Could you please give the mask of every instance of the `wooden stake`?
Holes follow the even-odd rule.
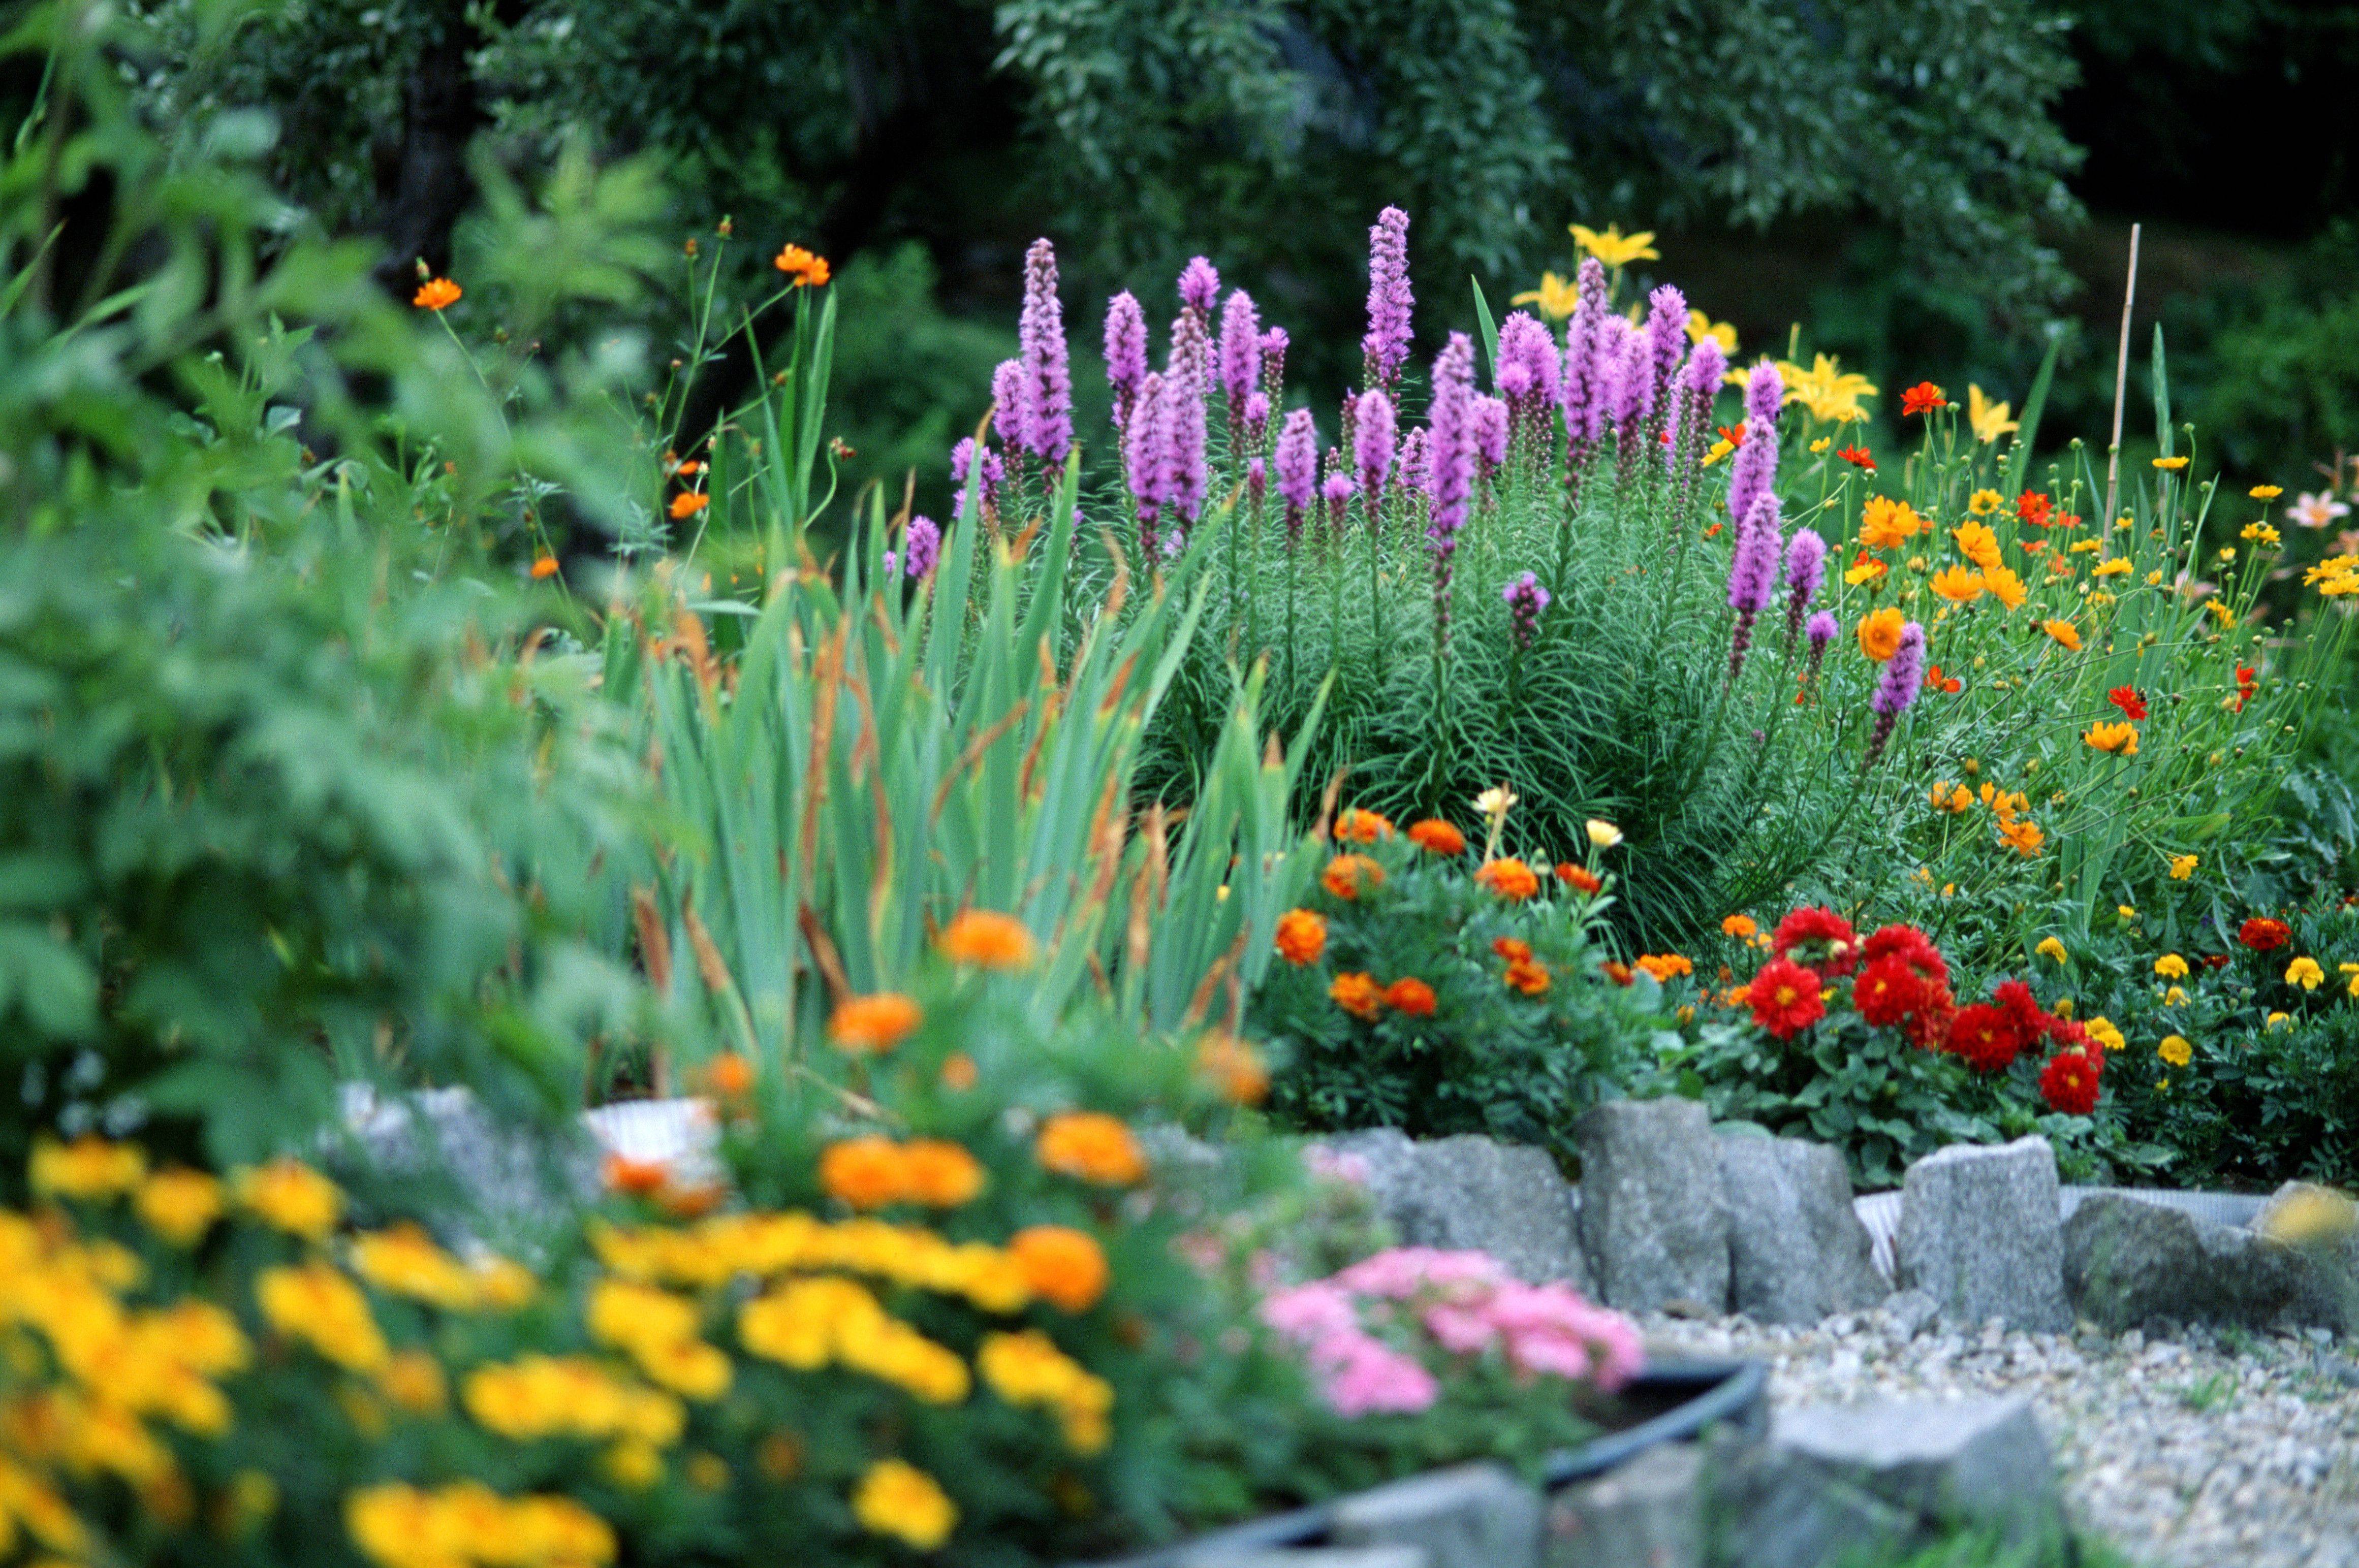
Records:
[[[2140,242],[2141,225],[2135,222],[2131,229],[2127,273],[2117,358],[2116,383],[2109,454],[2106,503],[2101,527],[2111,529],[2116,514],[2118,467],[2122,436],[2127,363]]]

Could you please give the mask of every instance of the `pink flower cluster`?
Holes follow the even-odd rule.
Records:
[[[1423,1411],[1440,1397],[1440,1383],[1422,1360],[1370,1332],[1367,1322],[1407,1324],[1423,1331],[1421,1338],[1451,1356],[1472,1358],[1496,1348],[1516,1373],[1586,1381],[1605,1391],[1618,1389],[1642,1368],[1643,1353],[1636,1325],[1618,1314],[1594,1306],[1564,1284],[1529,1285],[1513,1278],[1498,1261],[1484,1252],[1405,1248],[1378,1253],[1327,1279],[1276,1292],[1264,1300],[1259,1314],[1268,1326],[1302,1346],[1331,1405],[1343,1415]],[[1363,1301],[1380,1303],[1364,1316]],[[1397,1314],[1390,1303],[1403,1303],[1407,1313]]]

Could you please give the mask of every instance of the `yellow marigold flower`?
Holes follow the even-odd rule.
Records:
[[[2158,1048],[2158,1055],[2174,1067],[2184,1068],[2191,1062],[2191,1043],[2185,1038],[2175,1033],[2164,1037]]]
[[[1999,830],[2002,840],[2027,859],[2037,858],[2044,844],[2044,831],[2036,824],[2027,818],[2012,821],[2003,821]]]
[[[2164,1004],[2169,1006],[2180,1006],[2185,1004],[2187,998],[2183,988],[2174,984],[2165,990],[2162,997]]]
[[[1970,521],[1951,530],[1951,535],[1961,554],[1978,567],[1988,569],[2003,565],[2000,544],[1994,531],[1984,524]]]
[[[29,1184],[35,1192],[49,1195],[80,1199],[106,1198],[135,1190],[147,1174],[147,1155],[137,1145],[110,1141],[87,1132],[67,1146],[47,1137],[36,1138],[28,1169]]]
[[[2267,1014],[2265,1023],[2265,1030],[2275,1030],[2290,1026],[2290,1015],[2283,1011],[2273,1011]]]
[[[2104,578],[2126,574],[2134,569],[2131,562],[2126,557],[2114,557],[2097,563],[2093,569],[2092,577]]]
[[[1952,565],[1935,573],[1929,585],[1936,595],[1955,603],[1969,603],[1980,598],[1985,590],[1985,582],[1982,574],[1962,566]]]
[[[970,909],[957,914],[943,933],[939,946],[954,963],[989,969],[1018,970],[1029,968],[1037,957],[1037,944],[1028,928],[1015,916],[1002,913]]]
[[[1864,504],[1860,536],[1861,545],[1871,549],[1895,548],[1925,527],[1924,520],[1908,503],[1879,495],[1870,497]]]
[[[2154,973],[2162,978],[2172,979],[2180,979],[2186,978],[2190,972],[2189,965],[2182,957],[2174,952],[2157,958],[2153,965]]]
[[[2070,622],[2060,620],[2047,620],[2040,623],[2042,631],[2057,643],[2071,651],[2078,651],[2082,646],[2082,641],[2078,631]]]
[[[1609,268],[1619,268],[1633,261],[1660,259],[1660,254],[1653,246],[1654,232],[1640,232],[1625,236],[1621,233],[1617,223],[1610,223],[1601,233],[1577,223],[1570,225],[1570,232],[1579,246]]]
[[[2083,1026],[2090,1038],[2109,1052],[2118,1052],[2125,1048],[2126,1041],[2119,1029],[2104,1016],[2091,1018]]]
[[[1044,1168],[1102,1185],[1121,1185],[1137,1182],[1147,1173],[1146,1162],[1128,1128],[1116,1118],[1099,1112],[1060,1112],[1048,1119],[1036,1140],[1036,1157]]]
[[[258,1168],[241,1169],[232,1176],[232,1193],[239,1205],[269,1225],[310,1240],[322,1239],[342,1217],[343,1196],[336,1184],[299,1161],[285,1156]]]
[[[2035,950],[2039,955],[2060,964],[2068,962],[2069,954],[2059,938],[2049,935],[2039,942]]]
[[[1110,1435],[1106,1418],[1114,1400],[1112,1387],[1064,1355],[1043,1332],[1033,1328],[1018,1333],[987,1333],[978,1348],[975,1363],[984,1379],[1001,1399],[1011,1404],[1047,1407],[1058,1414],[1069,1445],[1081,1453],[1093,1453],[1103,1448]]]
[[[2198,856],[2191,854],[2171,856],[2169,863],[2169,875],[2172,880],[2180,881],[2188,880],[2198,867],[2200,860]]]
[[[896,1539],[918,1552],[933,1552],[950,1538],[960,1517],[958,1509],[931,1476],[899,1459],[880,1460],[864,1474],[851,1498],[853,1519],[869,1532]]]
[[[186,1248],[193,1245],[220,1217],[224,1206],[220,1183],[209,1174],[185,1167],[175,1166],[148,1176],[134,1195],[134,1209],[147,1227],[172,1245]]]
[[[2247,541],[2256,542],[2267,546],[2275,546],[2280,543],[2280,536],[2277,530],[2266,524],[2257,522],[2247,525],[2241,531],[2240,537]]]
[[[376,1373],[377,1388],[394,1406],[413,1414],[440,1415],[448,1406],[447,1382],[440,1364],[426,1351],[411,1349],[395,1353]]]
[[[463,296],[461,287],[447,277],[434,277],[425,281],[413,296],[413,307],[439,312],[456,303]]]
[[[2104,547],[2104,541],[2100,538],[2092,538],[2076,541],[2066,547],[2069,554],[2091,554],[2100,552]]]
[[[2174,472],[2183,470],[2188,466],[2190,460],[2186,455],[2166,457],[2159,457],[2152,460],[2152,466],[2159,470]]]
[[[1973,800],[1972,794],[1962,785],[1952,785],[1946,780],[1935,785],[1930,793],[1930,802],[1935,809],[1952,814],[1961,814],[1970,809]]]
[[[730,1390],[734,1371],[725,1353],[696,1337],[639,1342],[630,1352],[641,1373],[652,1383],[690,1400],[704,1402],[715,1401]]]
[[[2163,573],[2158,568],[2149,571],[2145,580],[2148,586],[2159,586],[2163,579]]]
[[[1043,1225],[1026,1227],[1009,1239],[1008,1250],[1022,1269],[1032,1293],[1070,1314],[1084,1312],[1102,1297],[1110,1281],[1110,1269],[1096,1238],[1082,1231],[1066,1227]]]
[[[2125,721],[2095,723],[2083,736],[2084,742],[2093,749],[2126,757],[2137,755],[2138,732],[2133,724]]]
[[[479,1293],[476,1275],[444,1250],[416,1223],[399,1222],[381,1231],[357,1236],[352,1243],[351,1262],[354,1272],[378,1289],[451,1311],[468,1310],[476,1304]]]
[[[2253,486],[2247,493],[2253,499],[2265,502],[2275,500],[2283,493],[2282,487],[2273,484],[2264,484]]]
[[[352,1370],[368,1372],[382,1367],[390,1353],[362,1292],[352,1281],[323,1260],[266,1269],[255,1278],[255,1297],[265,1317],[278,1332],[310,1344],[321,1357]]]
[[[1578,285],[1550,271],[1544,271],[1538,288],[1513,295],[1510,302],[1516,305],[1536,304],[1543,316],[1552,320],[1563,320],[1572,314],[1579,303]]]
[[[1298,967],[1304,967],[1317,961],[1323,953],[1327,939],[1327,926],[1324,918],[1314,912],[1298,908],[1282,914],[1275,926],[1274,947],[1287,961]]]
[[[2312,957],[2305,956],[2294,958],[2285,973],[2285,981],[2289,985],[2298,985],[2308,990],[2315,990],[2324,979],[2323,968]]]
[[[1891,659],[1897,651],[1906,622],[1902,611],[1893,606],[1873,611],[1861,619],[1856,627],[1856,639],[1862,654],[1871,661],[1880,664]]]
[[[1844,580],[1849,585],[1859,586],[1883,577],[1888,573],[1889,568],[1886,563],[1872,557],[1862,554],[1844,573]]]
[[[886,1053],[922,1023],[923,1011],[913,999],[897,992],[884,992],[847,998],[833,1009],[827,1024],[828,1040],[840,1050],[853,1054]]]

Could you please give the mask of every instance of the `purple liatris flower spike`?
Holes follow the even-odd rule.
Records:
[[[1341,469],[1341,452],[1330,451],[1328,458],[1328,472],[1321,485],[1321,495],[1326,504],[1331,535],[1340,539],[1349,501],[1355,489],[1351,475]]]
[[[1446,644],[1452,556],[1468,516],[1478,456],[1474,415],[1473,344],[1465,333],[1452,332],[1431,371],[1432,394],[1428,414],[1431,502],[1428,535],[1435,563],[1436,634]]]
[[[1821,610],[1812,614],[1805,625],[1805,635],[1810,650],[1808,667],[1801,680],[1806,687],[1815,681],[1830,646],[1840,633],[1840,623],[1831,611]]]
[[[1019,326],[1020,354],[1026,375],[1027,415],[1024,445],[1052,468],[1061,465],[1072,443],[1071,368],[1057,291],[1058,275],[1053,246],[1045,237],[1035,241],[1027,254],[1025,294]]]
[[[1242,427],[1246,446],[1256,450],[1261,448],[1271,411],[1269,396],[1264,392],[1256,390],[1247,395],[1243,410]]]
[[[1198,517],[1207,490],[1206,449],[1207,433],[1206,388],[1201,373],[1209,352],[1202,317],[1191,310],[1183,310],[1174,324],[1158,419],[1163,441],[1160,470],[1163,493],[1159,499],[1185,524]]]
[[[1267,480],[1266,465],[1263,458],[1256,456],[1250,460],[1247,465],[1246,481],[1248,493],[1254,505],[1257,508],[1262,504],[1266,491]]]
[[[1870,705],[1875,717],[1865,754],[1865,762],[1871,764],[1879,757],[1901,715],[1913,704],[1919,695],[1924,672],[1926,639],[1922,626],[1914,621],[1904,625],[1896,652],[1886,663],[1883,675]]]
[[[1205,256],[1198,255],[1191,258],[1183,270],[1178,282],[1178,290],[1183,308],[1208,319],[1218,296],[1220,285],[1218,272]]]
[[[1745,426],[1745,438],[1731,461],[1728,501],[1730,515],[1740,523],[1758,498],[1771,491],[1778,464],[1778,449],[1774,415],[1769,419],[1749,415]],[[1756,369],[1747,395],[1748,408],[1753,402],[1753,388],[1762,384],[1765,373],[1770,379],[1772,403],[1777,395],[1774,380],[1777,373],[1765,363]]]
[[[1397,427],[1390,396],[1381,390],[1372,389],[1361,395],[1354,405],[1353,451],[1366,514],[1373,521],[1390,475],[1396,449]]]
[[[994,370],[993,393],[995,405],[994,429],[1003,445],[1012,451],[1024,449],[1024,439],[1028,428],[1028,384],[1020,360],[1013,359],[1001,362]]]
[[[1745,409],[1748,419],[1760,419],[1775,425],[1783,398],[1782,376],[1774,362],[1765,357],[1755,365],[1748,378],[1745,390]]]
[[[1644,414],[1649,384],[1648,357],[1642,335],[1620,317],[1608,317],[1600,326],[1597,345],[1599,382],[1603,416],[1621,435],[1631,435]]]
[[[1584,259],[1578,271],[1578,301],[1568,329],[1560,400],[1569,438],[1577,444],[1593,444],[1603,434],[1605,411],[1603,374],[1606,362],[1600,357],[1605,322],[1614,319],[1606,306],[1606,280],[1603,267],[1593,255]]]
[[[1117,429],[1126,429],[1147,371],[1147,330],[1143,310],[1136,297],[1126,290],[1110,299],[1103,330],[1103,351],[1107,379],[1113,390],[1114,417]]]
[[[1277,489],[1286,508],[1287,540],[1290,548],[1299,543],[1303,514],[1313,504],[1317,480],[1317,437],[1313,416],[1308,408],[1289,412],[1280,432],[1275,453]]]
[[[986,448],[979,449],[973,438],[962,438],[951,451],[951,472],[954,484],[959,487],[954,502],[953,517],[966,516],[970,477],[979,477],[980,492],[976,499],[978,511],[988,513],[996,511],[997,492],[1005,477],[1005,465],[998,454]],[[979,455],[980,475],[974,473]]]
[[[1737,528],[1728,581],[1727,602],[1738,612],[1731,649],[1729,680],[1734,681],[1741,672],[1749,647],[1754,622],[1768,600],[1777,574],[1781,544],[1777,504],[1775,496],[1765,493],[1756,500]]]
[[[905,532],[905,573],[909,579],[922,580],[932,573],[939,560],[941,540],[940,526],[924,515],[915,515],[909,520]]]
[[[1673,285],[1664,284],[1651,291],[1645,331],[1650,356],[1650,405],[1660,406],[1688,347],[1686,333],[1688,306],[1682,292]]]
[[[1800,632],[1808,607],[1822,584],[1827,547],[1821,536],[1810,528],[1799,529],[1787,546],[1783,575],[1788,589],[1788,643]]]
[[[1244,401],[1259,387],[1262,344],[1257,311],[1250,297],[1242,289],[1232,291],[1223,308],[1218,344],[1220,377],[1233,424],[1241,419]]]
[[[1125,437],[1124,454],[1126,481],[1137,504],[1141,553],[1150,562],[1160,556],[1158,524],[1166,498],[1161,463],[1163,447],[1164,379],[1158,373],[1149,373],[1141,382],[1136,406]]]
[[[1718,394],[1727,369],[1726,356],[1716,339],[1707,337],[1696,344],[1689,355],[1681,379],[1682,388],[1690,396],[1702,400],[1707,410]]]
[[[1400,443],[1396,481],[1399,488],[1412,492],[1430,493],[1430,443],[1428,428],[1416,426]]]
[[[1279,398],[1283,390],[1285,360],[1289,344],[1288,333],[1281,327],[1273,326],[1264,331],[1261,341],[1264,389],[1275,405]]]
[[[1527,570],[1507,583],[1503,589],[1503,597],[1509,610],[1511,632],[1514,646],[1519,651],[1528,647],[1536,633],[1539,617],[1550,601],[1551,597],[1547,589],[1541,586],[1534,573]]]
[[[1368,327],[1363,343],[1364,370],[1369,385],[1389,390],[1397,379],[1411,341],[1413,297],[1408,277],[1406,240],[1409,219],[1404,211],[1387,205],[1370,230],[1370,287],[1367,300]]]
[[[1509,416],[1507,404],[1501,398],[1479,395],[1473,400],[1473,431],[1475,449],[1484,473],[1505,463],[1508,441]]]

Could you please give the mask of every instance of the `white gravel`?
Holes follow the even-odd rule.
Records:
[[[1639,1319],[1656,1353],[1753,1357],[1769,1363],[1774,1406],[2020,1393],[2032,1398],[2061,1466],[2073,1521],[2136,1563],[2211,1568],[2359,1568],[2359,1346],[2310,1336],[2215,1336],[2196,1329],[2182,1342],[2150,1342],[2135,1331],[2114,1339],[2086,1325],[2071,1336],[2005,1332],[1995,1324],[1967,1332],[1939,1323],[1912,1335],[1907,1314],[1886,1310],[1832,1317],[1814,1328],[1766,1327],[1740,1317],[1694,1322],[1651,1314]]]

